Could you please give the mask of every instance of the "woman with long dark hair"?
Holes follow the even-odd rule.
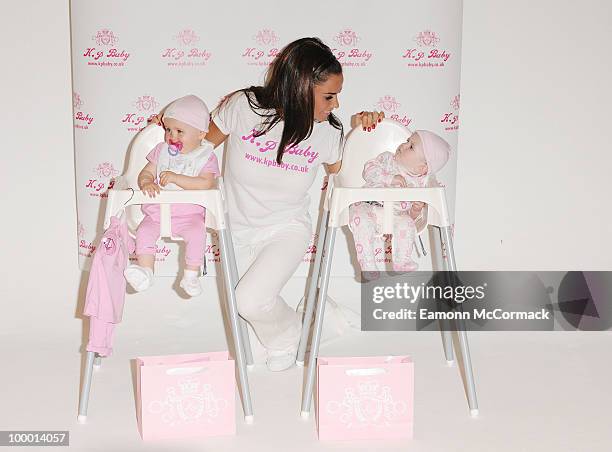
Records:
[[[267,363],[270,370],[283,370],[293,365],[301,332],[301,318],[278,294],[302,261],[312,234],[312,223],[308,210],[310,203],[308,192],[321,165],[331,174],[340,169],[340,155],[343,138],[343,126],[332,111],[339,107],[338,97],[343,83],[342,67],[327,45],[316,38],[303,38],[290,43],[281,50],[268,70],[264,85],[245,88],[226,96],[213,112],[207,139],[217,146],[227,140],[224,176],[229,214],[233,235],[240,278],[236,291],[239,312],[250,324],[268,352]],[[352,117],[353,124],[372,129],[383,115],[375,112],[362,112]]]

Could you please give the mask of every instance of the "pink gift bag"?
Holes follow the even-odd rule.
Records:
[[[320,440],[396,439],[401,438],[413,438],[413,428],[414,366],[409,356],[389,356],[385,357],[319,357],[317,363],[317,395],[316,402],[318,435]]]
[[[211,436],[235,434],[235,371],[234,362],[227,351],[218,352],[160,356],[137,357],[137,415],[139,431],[144,440]]]

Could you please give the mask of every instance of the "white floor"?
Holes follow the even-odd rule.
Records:
[[[247,426],[242,422],[241,407],[237,406],[237,435],[190,441],[142,442],[137,429],[130,359],[142,355],[219,350],[224,348],[224,335],[220,328],[201,331],[195,319],[175,313],[174,320],[159,323],[153,328],[142,318],[137,329],[134,314],[124,321],[133,328],[118,329],[114,355],[104,360],[101,371],[95,372],[87,425],[76,423],[81,356],[79,351],[80,339],[59,333],[54,337],[35,337],[29,333],[4,339],[0,345],[2,360],[0,430],[70,430],[70,449],[81,451],[131,451],[143,450],[166,451],[279,451],[340,450],[362,451],[379,450],[400,451],[549,451],[602,452],[612,450],[612,394],[610,390],[612,334],[556,332],[470,333],[469,337],[480,407],[480,416],[474,419],[469,416],[465,393],[458,369],[446,367],[439,333],[365,333],[354,331],[323,344],[321,355],[411,354],[415,363],[415,440],[399,442],[319,442],[316,436],[314,418],[304,422],[299,415],[303,369],[297,368],[273,374],[260,364],[250,374],[256,423]],[[133,297],[132,310],[147,309],[142,301]],[[215,310],[203,302],[198,309],[203,313]],[[187,302],[188,309],[192,309],[198,302]]]

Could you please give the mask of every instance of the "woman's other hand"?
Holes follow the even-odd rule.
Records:
[[[351,121],[351,127],[353,128],[361,126],[364,130],[369,132],[375,129],[376,124],[380,123],[385,116],[384,112],[368,111],[363,111],[352,116]]]

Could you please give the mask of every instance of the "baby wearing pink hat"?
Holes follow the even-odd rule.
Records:
[[[354,237],[358,260],[362,271],[385,271],[387,262],[392,262],[393,271],[415,271],[419,266],[412,258],[413,245],[416,233],[415,221],[421,214],[424,204],[420,202],[401,202],[394,205],[394,224],[391,244],[381,233],[379,218],[383,215],[382,205],[376,202],[359,202],[350,206],[349,213],[350,218],[349,225]],[[432,132],[424,130],[416,130],[406,142],[401,144],[394,153],[385,151],[364,165],[363,177],[366,182],[365,187],[424,187],[428,176],[435,174],[446,164],[450,155],[450,146],[444,139]],[[392,260],[386,256],[391,254]]]
[[[147,195],[153,198],[162,190],[196,190],[213,188],[220,173],[217,159],[214,153],[214,145],[204,138],[209,128],[210,114],[206,105],[198,96],[188,95],[174,101],[165,108],[161,123],[165,130],[164,141],[156,145],[147,156],[148,162],[141,171],[138,177],[139,188]],[[198,296],[202,291],[198,278],[200,269],[204,262],[205,240],[205,209],[201,206],[190,204],[172,204],[170,208],[172,234],[183,238],[186,244],[185,267],[180,285],[189,296]],[[137,264],[129,265],[124,272],[127,281],[137,291],[146,290],[153,282],[154,263],[157,248],[156,243],[160,234],[160,204],[145,204],[141,207],[145,216],[136,232],[136,246]]]

